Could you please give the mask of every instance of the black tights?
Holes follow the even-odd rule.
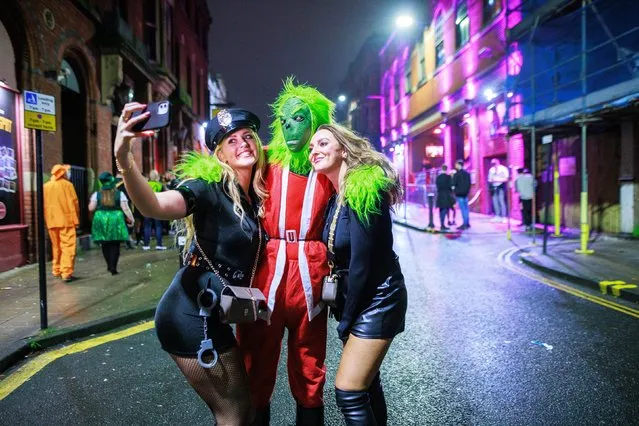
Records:
[[[207,405],[213,414],[218,426],[229,425],[243,426],[249,425],[252,420],[253,414],[250,401],[248,378],[240,351],[236,347],[219,354],[218,362],[213,368],[206,369],[199,365],[197,358],[183,357],[171,355],[189,383]]]
[[[120,241],[103,241],[101,244],[102,248],[102,252],[106,262],[108,271],[112,273],[117,273],[117,267],[118,261],[120,254]]]

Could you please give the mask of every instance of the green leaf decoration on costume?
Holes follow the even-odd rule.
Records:
[[[393,179],[389,178],[381,167],[377,165],[362,165],[352,170],[345,175],[344,196],[344,200],[357,215],[360,222],[366,225],[370,225],[370,216],[374,214],[381,214],[380,206],[383,200],[384,194],[389,191],[394,184]]]
[[[189,152],[182,157],[174,169],[176,176],[179,180],[194,179],[202,179],[209,183],[216,183],[222,181],[222,167],[216,155],[211,155],[195,152]]]
[[[284,83],[284,87],[271,107],[274,118],[270,126],[272,137],[267,150],[269,162],[280,165],[284,167],[288,166],[293,173],[304,175],[308,175],[312,168],[309,158],[308,146],[312,136],[320,125],[334,122],[334,116],[335,104],[315,88],[304,84],[294,84],[294,77],[288,77]],[[285,131],[282,124],[282,119],[291,126]]]

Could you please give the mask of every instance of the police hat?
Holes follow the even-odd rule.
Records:
[[[206,129],[205,140],[207,147],[213,152],[220,141],[230,133],[236,130],[244,128],[249,128],[257,132],[260,127],[260,120],[256,115],[247,110],[236,108],[222,109],[217,112],[216,116],[209,121]]]

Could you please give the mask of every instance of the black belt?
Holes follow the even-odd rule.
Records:
[[[288,243],[295,243],[301,241],[323,241],[319,239],[312,239],[298,238],[297,235],[297,231],[295,230],[286,230],[285,232],[285,236],[284,238],[277,236],[270,236],[268,237],[269,239],[286,241]]]
[[[245,277],[245,273],[241,270],[230,266],[216,259],[210,259],[213,266],[222,277],[230,281],[242,281]],[[185,257],[185,260],[184,264],[188,266],[201,268],[211,272],[214,272],[207,261],[201,256],[190,251]]]

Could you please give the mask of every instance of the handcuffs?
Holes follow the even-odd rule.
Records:
[[[214,291],[208,286],[206,288],[201,290],[198,294],[197,299],[197,303],[200,309],[199,314],[203,321],[203,325],[204,339],[201,341],[200,348],[197,354],[198,363],[204,368],[208,369],[213,367],[217,364],[218,358],[218,352],[214,349],[212,340],[208,336],[208,331],[207,318],[211,317],[213,308],[217,305],[218,299]],[[205,360],[210,358],[212,359],[208,362]]]

